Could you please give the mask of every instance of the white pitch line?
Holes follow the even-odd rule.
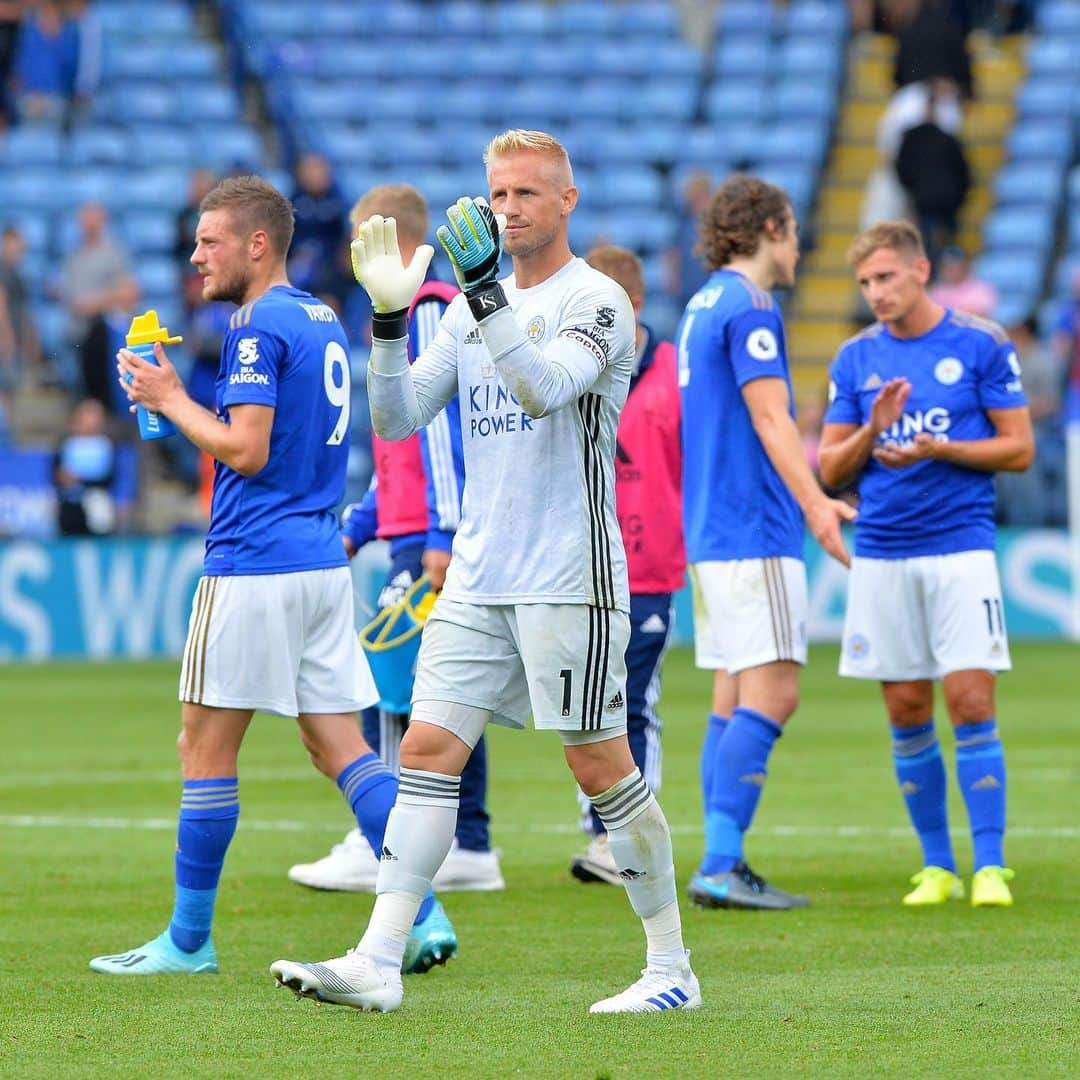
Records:
[[[82,831],[89,829],[116,830],[175,831],[177,824],[176,818],[145,818],[87,817],[64,815],[0,815],[0,828],[64,828]],[[878,827],[845,825],[797,826],[792,824],[755,827],[755,834],[779,837],[803,837],[866,838],[911,836],[911,829],[902,827]],[[240,828],[248,831],[303,833],[307,832],[340,833],[345,822],[309,822],[294,820],[261,820],[240,818]],[[1027,827],[1016,826],[1007,830],[1010,837],[1049,839],[1080,839],[1080,827],[1066,826]],[[579,826],[567,823],[539,823],[522,826],[511,824],[497,826],[495,831],[498,835],[520,833],[545,834],[579,834]],[[683,835],[701,835],[704,829],[700,824],[678,823],[670,826],[672,833]],[[954,828],[951,833],[958,836],[966,835],[966,829]]]

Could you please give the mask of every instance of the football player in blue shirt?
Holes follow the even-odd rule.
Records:
[[[942,680],[945,704],[955,732],[957,777],[968,812],[974,847],[973,906],[1006,906],[1013,903],[1003,853],[1007,776],[995,719],[995,673],[1011,667],[995,556],[993,472],[1026,470],[1034,456],[1034,441],[1015,351],[1002,328],[987,319],[942,307],[926,294],[930,268],[919,232],[907,222],[883,222],[857,237],[848,253],[863,295],[879,321],[842,345],[831,370],[830,401],[820,451],[821,476],[833,488],[858,483],[860,506],[845,620],[841,675],[881,681],[890,726],[896,775],[923,850],[923,865],[903,903],[910,906],[939,904],[965,895],[951,845],[946,812],[946,777],[933,720],[934,680]]]
[[[780,910],[807,904],[806,899],[773,888],[749,868],[742,845],[761,794],[772,749],[798,704],[799,667],[806,662],[807,583],[803,560],[804,520],[825,551],[847,564],[839,523],[855,515],[848,505],[826,497],[809,468],[795,421],[782,318],[768,289],[792,286],[799,250],[796,215],[785,192],[752,176],[734,175],[719,188],[701,219],[700,246],[713,273],[689,302],[677,335],[683,423],[683,517],[695,604],[695,643],[697,666],[715,671],[712,710],[701,759],[706,838],[704,859],[687,892],[698,906]]]
[[[318,769],[337,782],[371,845],[381,851],[387,817],[396,797],[397,780],[363,740],[354,714],[379,697],[355,632],[351,580],[334,510],[342,498],[349,447],[350,372],[345,334],[333,310],[288,283],[284,265],[293,230],[293,207],[277,190],[256,176],[223,180],[202,202],[192,262],[203,277],[203,298],[238,304],[225,337],[216,389],[216,415],[191,400],[161,344],[155,346],[156,365],[125,349],[117,355],[122,385],[131,400],[169,418],[187,438],[215,458],[215,482],[203,574],[196,590],[181,671],[182,731],[179,741],[183,786],[175,860],[175,905],[168,929],[138,949],[92,959],[92,970],[117,975],[214,973],[218,966],[210,929],[220,872],[239,817],[237,755],[254,710],[298,718],[302,741]],[[420,971],[447,960],[456,950],[452,927],[429,893],[422,904],[403,967]]]

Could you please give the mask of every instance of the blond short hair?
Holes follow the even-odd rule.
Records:
[[[364,194],[353,206],[349,216],[354,232],[363,221],[375,214],[396,219],[398,236],[419,245],[427,237],[429,226],[429,213],[427,203],[419,191],[411,185],[404,183],[378,185]]]
[[[557,139],[543,131],[523,129],[510,129],[496,136],[490,141],[483,154],[483,163],[488,169],[494,160],[520,152],[534,152],[550,159],[560,170],[564,170],[564,176],[566,187],[573,184],[572,168],[567,150]]]
[[[611,278],[622,287],[633,302],[643,302],[645,293],[644,272],[642,262],[636,254],[628,249],[617,245],[599,245],[590,250],[585,260],[590,266]]]
[[[926,257],[925,247],[919,230],[910,222],[899,220],[880,222],[856,236],[848,248],[846,256],[849,265],[857,267],[877,251],[884,248],[892,249],[902,256],[913,259]]]

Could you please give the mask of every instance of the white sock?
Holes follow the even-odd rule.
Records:
[[[648,966],[669,967],[684,963],[686,953],[682,939],[670,834],[664,815],[639,770],[635,770],[602,794],[592,797],[593,804],[607,829],[609,846],[626,888],[632,907],[642,920],[647,939]]]
[[[431,880],[445,858],[454,836],[459,801],[460,777],[401,768],[397,799],[388,819],[376,887],[376,902],[367,928],[359,944],[359,951],[374,956],[380,967],[399,969],[418,908],[429,888]]]

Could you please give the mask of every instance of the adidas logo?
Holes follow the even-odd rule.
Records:
[[[745,774],[739,777],[739,782],[744,783],[751,784],[762,788],[766,780],[766,774],[763,770],[755,773]]]
[[[882,378],[876,373],[870,375],[863,385],[862,390],[865,391],[876,390],[882,386]]]
[[[609,701],[606,706],[607,711],[615,711],[624,708],[624,698],[620,689]]]
[[[381,855],[382,860],[387,861],[398,861],[398,857],[392,853],[388,846],[384,845]]]
[[[619,875],[623,880],[629,882],[638,880],[646,876],[647,872],[628,868],[629,869],[620,870]]]
[[[479,329],[474,327],[465,337],[463,344],[468,345],[479,344],[483,344],[483,340],[481,335]]]
[[[667,629],[664,619],[658,613],[652,613],[640,626],[640,632],[652,634],[665,633]]]
[[[999,788],[1001,786],[997,778],[992,775],[988,774],[971,785],[971,790],[991,790]]]
[[[920,790],[919,785],[909,780],[904,782],[900,786],[900,790],[903,795],[912,795],[918,792]]]

